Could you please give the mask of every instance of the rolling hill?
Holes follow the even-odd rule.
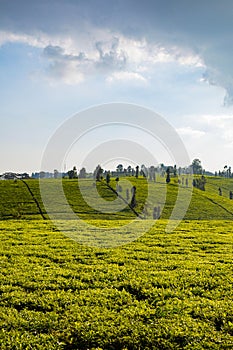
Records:
[[[136,216],[127,205],[117,198],[116,194],[107,187],[105,181],[97,184],[97,191],[92,179],[76,180],[63,180],[62,184],[66,199],[65,203],[59,201],[59,197],[57,193],[60,180],[49,179],[43,180],[46,185],[46,190],[53,203],[53,210],[63,218],[68,205],[81,219],[97,219],[114,220],[131,219]],[[190,179],[188,188],[183,188],[183,193],[192,199],[184,217],[187,220],[233,220],[233,200],[229,200],[229,191],[233,189],[233,179],[225,179],[216,177],[207,177],[206,190],[202,191],[191,186]],[[0,182],[0,219],[33,219],[48,218],[41,198],[39,184],[38,180],[6,180]],[[126,200],[126,189],[130,190],[132,186],[136,186],[137,190],[136,198],[138,203],[136,209],[139,214],[142,213],[148,193],[149,193],[147,205],[147,218],[152,220],[153,206],[161,206],[161,218],[165,219],[169,218],[176,202],[179,187],[176,179],[172,179],[170,184],[166,185],[164,178],[159,179],[157,183],[149,183],[143,178],[136,179],[132,177],[120,180],[122,191],[118,193]],[[111,181],[111,185],[115,190],[116,186],[116,181]],[[221,187],[223,195],[219,197],[218,188]],[[109,213],[108,207],[111,207],[112,213]]]

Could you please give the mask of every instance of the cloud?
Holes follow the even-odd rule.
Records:
[[[185,50],[176,46],[165,46],[159,43],[154,43],[148,42],[145,38],[137,39],[125,36],[118,32],[114,32],[100,28],[95,28],[90,25],[87,32],[80,32],[78,37],[75,33],[52,34],[35,30],[33,34],[7,31],[0,31],[0,46],[9,43],[19,43],[44,50],[43,51],[44,60],[48,60],[48,66],[44,73],[47,75],[46,79],[57,80],[66,84],[72,82],[72,84],[77,84],[91,77],[102,76],[104,81],[124,81],[140,81],[143,83],[150,79],[151,75],[157,68],[158,64],[167,64],[174,63],[180,66],[195,67],[193,68],[203,67],[203,63],[200,57],[195,53],[190,50]],[[71,79],[72,71],[75,78]]]
[[[80,83],[85,80],[84,70],[85,72],[84,66],[87,66],[89,64],[88,60],[83,52],[81,52],[77,55],[73,54],[66,54],[64,49],[58,46],[49,45],[44,48],[43,52],[44,56],[52,63],[47,67],[46,72],[46,76],[48,80],[49,78],[50,83],[55,84],[55,82],[61,81],[68,85],[75,85]]]
[[[78,66],[75,62],[71,61],[65,64],[63,62],[55,61],[46,69],[46,78],[49,81],[50,85],[55,85],[60,82],[62,81],[64,83],[68,85],[76,85],[82,83],[85,79],[84,73],[80,71]]]
[[[201,121],[202,125],[210,130],[216,134],[223,142],[222,144],[224,147],[231,148],[233,147],[233,115],[206,115],[202,116]]]
[[[123,72],[116,72],[111,75],[107,77],[106,81],[109,83],[118,82],[118,81],[131,82],[142,83],[146,84],[147,82],[147,80],[141,75],[139,73],[133,72],[121,71]]]
[[[32,35],[24,33],[17,33],[9,31],[5,31],[1,30],[0,33],[0,46],[1,46],[7,43],[20,43],[29,45],[33,47],[42,48],[49,44],[50,41],[49,36],[44,33],[43,34],[39,33],[36,34],[38,35]]]
[[[117,37],[113,37],[110,43],[110,47],[108,47],[109,43],[102,42],[100,41],[96,42],[95,47],[99,54],[99,58],[96,62],[96,64],[99,69],[108,70],[124,70],[127,65],[127,52],[123,50],[119,47],[119,38]]]
[[[176,131],[182,136],[186,136],[194,138],[199,138],[203,136],[205,136],[205,132],[201,130],[197,130],[192,128],[189,126],[185,127],[177,128]]]
[[[2,0],[1,4],[0,19],[2,32],[0,34],[0,45],[9,42],[19,42],[43,49],[50,45],[62,47],[66,55],[78,56],[83,51],[90,61],[91,74],[104,74],[104,81],[109,70],[109,76],[117,71],[134,72],[142,75],[145,79],[149,79],[150,71],[156,68],[156,64],[174,62],[185,67],[205,67],[205,72],[202,80],[210,84],[219,86],[226,91],[224,102],[226,106],[233,103],[233,80],[232,59],[233,55],[232,18],[233,4],[231,0],[212,0],[211,3],[198,0],[192,2],[183,0],[176,2],[165,0],[144,1],[132,0],[117,1],[113,3],[105,0],[100,0],[97,4],[94,0],[73,2],[73,0],[62,1],[48,1],[32,2],[25,0],[19,2]],[[78,65],[70,64],[70,68],[76,69]],[[64,61],[68,62],[68,57],[63,57]],[[86,71],[81,72],[86,76]],[[61,78],[60,74],[57,79]]]
[[[2,45],[7,42],[20,43],[43,49],[43,55],[44,59],[48,60],[49,64],[46,70],[47,78],[54,80],[56,79],[66,83],[78,84],[91,76],[103,76],[104,80],[109,81],[131,81],[136,80],[143,83],[150,79],[151,72],[156,69],[158,64],[164,64],[175,63],[181,66],[191,66],[196,68],[202,66],[201,59],[195,54],[181,50],[177,47],[167,48],[158,44],[151,45],[144,39],[140,40],[136,40],[123,36],[119,33],[109,34],[105,35],[104,41],[93,35],[87,36],[88,45],[80,45],[76,38],[68,37],[59,38],[45,34],[39,34],[35,37],[31,35],[0,32],[0,42]],[[73,71],[74,78],[70,79]],[[104,33],[99,30],[98,34]],[[81,41],[86,42],[83,38]]]

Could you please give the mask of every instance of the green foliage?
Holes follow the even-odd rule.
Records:
[[[148,181],[142,177],[128,177],[126,184],[121,177],[119,183],[122,188],[121,195],[125,198],[134,185],[137,189],[137,211],[142,214],[149,190],[151,194],[147,204],[148,219],[151,220],[154,206],[161,206],[162,210],[161,218],[148,233],[133,242],[114,249],[106,249],[88,248],[70,240],[56,229],[49,220],[43,220],[36,204],[26,186],[20,181],[0,181],[0,298],[0,342],[2,350],[41,349],[85,350],[90,349],[109,350],[190,349],[233,349],[233,305],[232,250],[233,238],[232,233],[233,201],[229,199],[229,193],[233,188],[233,179],[206,177],[205,192],[191,186],[191,179],[187,176],[189,186],[178,184],[178,179],[172,177],[168,187],[165,178],[156,176],[156,181]],[[123,229],[128,220],[135,219],[135,215],[127,206],[121,211],[111,214],[101,212],[98,208],[98,196],[104,199],[104,209],[118,197],[107,188],[105,179],[97,182],[89,179],[68,179],[63,181],[63,188],[68,202],[77,215],[95,226],[109,228],[119,226]],[[192,195],[191,202],[183,221],[173,233],[167,234],[164,229],[176,202],[179,186]],[[28,185],[45,216],[46,214],[40,195],[38,180],[27,180]],[[56,199],[58,179],[44,179],[48,185],[51,199]],[[62,213],[64,208],[61,203],[57,203],[57,213]],[[116,181],[110,179],[110,185],[116,189]],[[140,220],[139,224],[142,231],[146,221]],[[217,193],[220,186],[222,190],[222,197]],[[87,231],[79,234],[87,235]]]
[[[116,349],[134,350],[143,349],[200,349],[233,349],[233,307],[232,246],[233,242],[232,229],[232,221],[183,221],[173,233],[168,234],[164,232],[166,220],[158,220],[151,231],[133,243],[114,249],[105,249],[89,248],[75,243],[56,230],[49,221],[37,220],[10,220],[0,222],[0,297],[0,341],[2,350],[18,349],[103,349],[107,350]],[[115,225],[113,220],[101,220],[102,224]]]
[[[194,159],[192,163],[193,174],[202,174],[203,168],[202,170],[201,161],[198,159]]]

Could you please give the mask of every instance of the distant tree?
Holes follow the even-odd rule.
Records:
[[[40,179],[45,178],[46,174],[44,171],[40,171],[39,176]]]
[[[130,204],[132,208],[136,207],[137,203],[136,202],[136,186],[133,186],[131,190],[132,195],[131,202]]]
[[[130,197],[129,190],[127,187],[126,192],[126,200],[129,201]]]
[[[67,172],[69,179],[73,179],[74,177],[73,170],[70,170]]]
[[[127,171],[129,175],[130,175],[132,171],[132,167],[130,165],[127,167]]]
[[[156,173],[155,175],[156,170],[154,166],[150,166],[149,171],[149,180],[154,181],[156,180]]]
[[[153,212],[152,216],[153,214],[153,219],[155,219],[155,221],[158,217],[157,211],[158,211],[157,207],[154,207]]]
[[[166,178],[166,182],[167,184],[170,183],[171,179],[170,178],[170,169],[169,166],[166,170],[166,175],[167,173]]]
[[[86,171],[85,167],[84,167],[80,169],[79,176],[80,180],[82,177],[82,179],[86,178]]]
[[[79,177],[77,175],[77,169],[75,165],[73,168],[74,178],[75,178]]]
[[[54,169],[54,178],[57,179],[59,175],[59,173],[57,169]]]
[[[77,178],[77,170],[75,165],[73,168],[73,169],[68,171],[68,175],[69,179],[72,179]]]
[[[119,187],[119,177],[118,177],[115,179],[116,183],[116,190],[118,193]]]
[[[193,160],[192,165],[191,165],[193,170],[193,174],[202,174],[202,169],[201,162],[200,160],[196,158],[196,159]]]
[[[148,176],[148,171],[145,165],[143,165],[145,164],[141,165],[141,174],[142,176],[147,178]]]
[[[106,181],[108,185],[110,182],[110,172],[107,172],[106,177]]]
[[[95,170],[93,175],[95,180],[98,181],[102,180],[101,179],[101,175],[102,177],[103,170],[100,165],[97,165],[96,169]]]
[[[137,164],[136,169],[135,177],[138,178],[139,172],[139,166]]]
[[[73,169],[71,170],[70,170],[67,172],[69,179],[73,179],[74,177],[74,173]]]
[[[204,175],[202,175],[201,178],[197,179],[199,180],[198,188],[203,191],[205,191],[205,189],[206,179]]]
[[[116,168],[116,171],[119,172],[123,172],[123,165],[122,164],[118,164]]]

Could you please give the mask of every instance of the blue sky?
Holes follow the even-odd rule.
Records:
[[[190,159],[200,158],[204,168],[212,170],[223,169],[224,165],[233,165],[233,59],[233,4],[231,0],[215,1],[166,0],[142,1],[133,0],[119,1],[32,1],[14,1],[0,0],[0,116],[1,120],[0,139],[1,150],[0,171],[39,171],[43,152],[49,139],[55,131],[67,118],[84,109],[99,104],[113,102],[124,102],[138,104],[151,109],[163,116],[177,131],[187,148]],[[73,151],[68,168],[74,164],[80,167]],[[167,162],[158,156],[158,161]]]

